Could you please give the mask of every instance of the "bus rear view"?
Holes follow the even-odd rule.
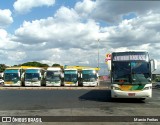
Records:
[[[130,51],[128,52],[116,52],[112,53],[111,66],[111,97],[114,98],[137,98],[142,99],[151,98],[152,96],[152,92],[151,73],[151,59],[150,61],[148,52],[143,51]]]

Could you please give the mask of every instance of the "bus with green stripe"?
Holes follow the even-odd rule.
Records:
[[[157,64],[156,60],[150,59],[147,51],[127,51],[125,52],[113,52],[111,55],[111,62],[109,67],[112,69],[110,69],[111,73],[111,97],[114,98],[138,98],[143,100],[147,98],[151,98],[152,96],[152,87],[151,76],[152,70],[156,70]]]
[[[20,67],[9,67],[11,68],[6,68],[4,72],[4,77],[3,75],[4,79],[4,86],[22,86],[22,79],[23,69]]]
[[[33,68],[28,68],[25,70],[24,77],[24,85],[27,86],[44,86],[45,85],[44,76],[45,70],[42,68],[35,67]]]

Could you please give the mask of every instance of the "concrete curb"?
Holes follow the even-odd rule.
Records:
[[[0,90],[103,90],[108,89],[108,87],[0,87]]]

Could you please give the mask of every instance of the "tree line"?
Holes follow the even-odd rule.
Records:
[[[44,64],[39,62],[34,61],[32,62],[28,62],[21,64],[17,65],[13,65],[14,67],[21,66],[30,66],[41,67],[45,67],[46,68],[50,66],[48,64]],[[0,72],[3,72],[6,68],[10,67],[4,64],[0,64]],[[57,63],[53,64],[52,63],[52,67],[60,66],[60,64],[55,64]]]

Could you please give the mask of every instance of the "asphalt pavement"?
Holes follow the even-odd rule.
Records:
[[[136,116],[134,117],[141,116],[159,116],[160,108],[160,89],[153,88],[153,98],[143,101],[136,99],[122,99],[112,100],[110,96],[111,93],[107,86],[106,89],[96,89],[96,87],[91,87],[84,89],[60,89],[62,90],[54,89],[36,89],[33,90],[29,89],[28,90],[22,89],[18,89],[14,90],[10,89],[0,90],[0,112],[1,116],[113,116],[119,118],[118,116]],[[91,124],[93,125],[97,123],[91,122],[83,123],[85,122],[77,123],[75,122],[71,124]],[[140,122],[140,124],[158,124],[159,123],[145,122]],[[139,122],[134,122],[128,123],[124,122],[119,124],[139,124]],[[54,123],[55,124],[70,124],[69,122],[65,123],[62,118],[62,122]],[[102,125],[108,122],[101,122],[103,123],[97,122]],[[101,87],[105,87],[106,83],[103,84]],[[112,122],[112,124],[118,124],[117,122]],[[48,124],[54,124],[52,123],[45,123]]]

